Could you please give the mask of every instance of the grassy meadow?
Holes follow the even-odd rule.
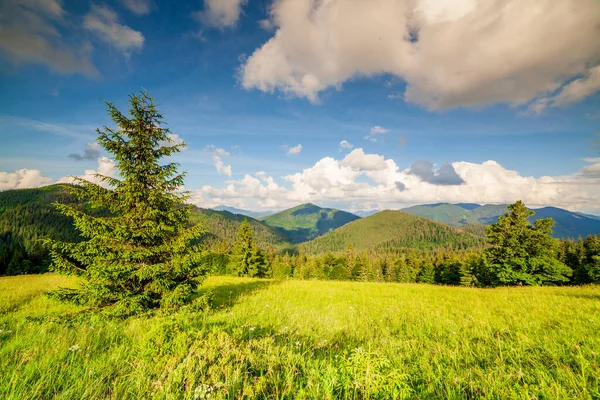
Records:
[[[477,289],[414,284],[395,284],[307,281],[282,281],[210,276],[200,290],[213,292],[210,311],[183,309],[173,314],[154,314],[122,320],[108,320],[75,306],[63,304],[44,296],[44,292],[55,287],[77,285],[75,279],[49,274],[0,278],[0,399],[204,399],[208,398],[315,399],[457,399],[478,398],[501,399],[600,399],[600,286]]]

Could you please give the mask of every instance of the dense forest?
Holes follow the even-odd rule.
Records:
[[[414,282],[484,286],[500,283],[492,281],[481,257],[489,246],[485,225],[473,223],[456,228],[445,224],[399,211],[383,211],[369,217],[356,219],[309,241],[295,245],[282,229],[252,218],[228,212],[193,208],[190,217],[191,224],[200,224],[205,232],[201,238],[202,243],[209,252],[205,259],[215,273],[283,278],[352,280],[391,282]],[[77,202],[64,185],[53,185],[41,188],[5,191],[0,194],[0,274],[10,275],[45,272],[49,264],[48,250],[44,244],[46,238],[71,242],[79,242],[79,236],[70,218],[58,213],[52,203],[56,202],[70,204]],[[564,284],[580,284],[600,282],[600,236],[590,235],[585,238],[557,240],[552,238],[551,249],[553,256],[572,271],[566,280],[545,283]],[[300,206],[294,211],[303,210],[312,219],[320,215],[331,215],[330,210]],[[253,260],[259,263],[258,268],[236,265],[235,259]],[[245,235],[251,242],[244,245],[240,244],[240,229],[246,220]],[[251,248],[252,255],[247,257],[241,254],[239,248]],[[291,220],[293,211],[280,216]],[[448,211],[447,207],[443,207],[439,210]]]

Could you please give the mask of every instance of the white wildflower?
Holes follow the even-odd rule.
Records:
[[[72,345],[69,349],[69,351],[74,352],[80,351],[80,346],[77,344]]]
[[[214,388],[207,384],[200,384],[200,386],[196,387],[194,391],[194,399],[210,399]]]

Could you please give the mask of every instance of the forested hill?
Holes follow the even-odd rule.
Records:
[[[229,206],[221,205],[212,208],[212,210],[219,211],[227,211],[233,214],[237,214],[250,217],[256,219],[270,215],[276,213],[273,211],[252,211]]]
[[[0,192],[0,274],[10,273],[12,274],[38,272],[43,271],[48,263],[48,252],[43,247],[40,239],[53,238],[64,241],[77,241],[79,236],[73,225],[72,219],[59,214],[52,204],[55,200],[64,203],[73,203],[77,201],[75,197],[69,194],[63,185],[52,185],[40,188],[13,190]]]
[[[76,241],[79,236],[73,225],[72,219],[59,214],[51,203],[57,201],[63,203],[74,203],[78,200],[69,193],[64,185],[52,185],[40,188],[13,190],[0,192],[0,233],[5,236],[10,234],[12,238],[22,240],[27,247],[38,238],[52,237],[60,240],[71,241]]]
[[[290,242],[289,238],[283,233],[276,229],[267,225],[262,222],[250,217],[225,211],[219,211],[212,209],[194,208],[191,214],[191,219],[192,223],[201,223],[206,232],[204,236],[204,240],[206,244],[212,247],[224,243],[231,247],[237,236],[238,229],[243,220],[247,219],[253,230],[253,235],[258,247],[265,250],[272,246],[276,250],[281,250],[289,248],[293,246]]]
[[[507,212],[507,205],[485,205],[481,206],[474,204],[457,204],[440,203],[415,206],[403,209],[401,211],[448,224],[455,227],[461,227],[467,224],[480,224],[489,225],[495,223],[501,215]],[[595,216],[591,216],[554,207],[543,207],[545,208],[533,209],[535,215],[529,218],[530,222],[543,218],[551,218],[556,222],[553,231],[553,236],[559,238],[570,238],[585,237],[591,234],[600,234],[600,219]]]
[[[350,245],[356,250],[367,249],[373,249],[386,250],[394,248],[412,248],[429,249],[441,246],[452,246],[458,249],[463,249],[473,247],[482,247],[485,243],[484,237],[424,218],[397,211],[386,210],[365,218],[354,221],[311,241],[302,244],[298,247],[308,254],[346,251]],[[481,228],[470,227],[472,230],[480,232]]]
[[[290,238],[295,243],[301,243],[315,238],[360,218],[353,214],[341,210],[319,207],[313,204],[308,203],[259,219],[263,222],[279,230]]]
[[[77,203],[77,199],[67,191],[67,185],[51,185],[42,188],[0,191],[0,275],[8,273],[12,274],[38,272],[44,271],[49,262],[47,249],[42,246],[42,239],[49,238],[70,242],[81,240],[73,224],[73,220],[59,213],[52,204],[55,200],[60,203]],[[194,208],[191,215],[191,223],[202,221],[204,227],[207,232],[202,239],[209,246],[217,245],[228,247],[234,242],[239,226],[245,217],[224,211],[217,211]],[[265,251],[271,247],[277,251],[292,247],[284,233],[248,216],[258,246]]]

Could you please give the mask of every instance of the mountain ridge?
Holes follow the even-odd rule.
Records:
[[[495,223],[504,213],[508,212],[507,204],[486,204],[473,208],[474,203],[460,203],[456,204],[446,203],[436,203],[408,207],[400,210],[408,213],[424,217],[456,227],[461,227],[468,224],[480,224],[489,225]],[[531,210],[536,213],[530,218],[530,222],[543,218],[552,218],[555,222],[553,236],[559,238],[575,238],[579,236],[585,237],[590,234],[600,234],[600,217],[569,211],[558,207],[548,206]],[[469,209],[460,206],[467,205]]]
[[[278,229],[290,238],[293,243],[301,243],[315,238],[321,236],[329,231],[340,227],[350,222],[360,218],[352,213],[332,208],[323,208],[311,203],[305,203],[300,205],[260,219],[260,220],[268,225]]]

